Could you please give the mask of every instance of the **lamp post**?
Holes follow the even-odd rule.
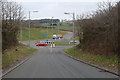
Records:
[[[53,29],[53,16],[52,18],[52,31]]]
[[[21,26],[22,19],[20,22],[20,41],[22,41],[22,24]]]
[[[20,41],[22,41],[23,37],[22,33],[23,34],[22,28],[24,27],[22,27],[25,22],[22,20],[20,22]],[[25,16],[24,19],[26,18]]]
[[[75,13],[65,13],[63,14],[68,14],[68,15],[72,14],[73,20],[73,37],[74,49],[74,53],[75,51],[75,22],[74,24],[75,18]]]
[[[29,11],[29,31],[28,35],[29,39],[29,47],[30,45],[30,21],[31,23],[30,19],[31,15],[30,16],[31,12],[39,12],[37,11]]]
[[[75,22],[74,24],[75,18],[75,13],[65,13],[67,12],[63,13],[68,15],[72,14],[73,20],[73,38],[74,40],[73,39],[74,43],[74,47],[75,45]]]

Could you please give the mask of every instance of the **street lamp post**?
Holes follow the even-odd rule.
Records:
[[[57,25],[59,26],[57,26],[58,28],[58,32],[60,32],[60,24],[59,21]]]
[[[73,13],[73,34],[74,32],[73,36],[74,40],[73,39],[74,42],[74,46],[75,44],[75,22],[74,24],[75,18],[75,13]]]
[[[29,47],[30,45],[30,10],[29,13],[29,31],[28,35],[29,41]]]
[[[73,37],[74,49],[74,53],[75,51],[75,22],[74,24],[75,18],[75,13],[63,13],[66,14],[72,14],[73,19],[72,23],[73,21]]]
[[[29,11],[29,31],[28,35],[29,39],[29,47],[30,45],[30,26],[31,28],[30,23],[31,21],[30,20],[31,14],[30,16],[31,12],[39,12],[37,11]]]
[[[23,24],[24,23],[26,23],[22,20],[20,22],[20,41],[22,41],[23,37],[23,32],[22,30],[23,26],[22,28]],[[25,16],[24,19],[26,18]],[[25,24],[25,25],[26,25],[27,24]]]
[[[20,41],[22,41],[22,24],[21,26],[22,19],[20,22]]]
[[[53,16],[52,18],[52,31],[53,29]]]
[[[53,16],[52,18],[52,32],[53,30]],[[53,39],[51,46],[52,45],[53,48],[53,41],[54,41]],[[53,33],[54,35],[54,32]]]
[[[73,20],[73,38],[74,40],[73,39],[74,43],[74,47],[75,45],[75,22],[74,24],[75,18],[75,13],[66,13],[66,12],[63,14],[69,14],[67,15],[72,14]]]

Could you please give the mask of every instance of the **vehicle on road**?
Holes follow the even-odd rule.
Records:
[[[63,38],[63,35],[58,35],[59,38]]]
[[[39,42],[41,43],[37,43],[34,45],[39,46],[47,46],[47,43],[43,42]]]
[[[55,39],[59,39],[58,35],[53,35],[53,37],[51,38]]]
[[[68,43],[71,44],[76,44],[78,42],[76,40],[72,40]]]
[[[53,38],[54,39],[58,39],[63,38],[63,35],[53,35],[52,39]]]

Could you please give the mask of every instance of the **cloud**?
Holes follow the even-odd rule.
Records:
[[[65,18],[68,19],[68,18],[71,19],[71,16],[69,15],[64,15],[64,12],[73,12],[77,15],[83,14],[87,14],[91,12],[91,11],[95,11],[97,8],[97,1],[101,1],[99,0],[88,0],[90,1],[86,0],[13,0],[15,1],[19,1],[19,2],[21,1],[24,11],[25,15],[25,17],[29,18],[28,17],[28,11],[35,11],[33,10],[37,11],[36,10],[40,12],[36,13],[31,13],[31,19],[36,19],[47,18],[51,18],[53,16],[54,18],[65,19]]]
[[[99,2],[103,1],[101,2],[105,1],[105,2],[109,1],[113,2],[117,2],[119,0],[7,0],[9,1],[22,2]]]
[[[96,3],[94,2],[24,2],[23,5],[24,9],[25,8],[24,10],[28,17],[28,11],[31,11],[36,10],[40,12],[36,13],[31,13],[31,17],[32,19],[35,18],[33,19],[47,18],[51,18],[53,16],[55,18],[63,19],[66,18],[72,19],[71,15],[64,15],[64,12],[73,12],[77,14],[86,13],[89,11],[97,9],[96,8]]]

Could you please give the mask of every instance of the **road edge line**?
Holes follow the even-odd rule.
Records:
[[[85,61],[74,57],[66,53],[69,53],[65,51],[64,50],[64,54],[73,59],[81,62],[85,64],[89,65],[93,67],[95,67],[106,72],[108,72],[118,76],[119,78],[120,76],[120,74],[116,72],[114,72],[108,69],[103,68],[99,66],[92,63],[88,62]]]
[[[30,57],[36,53],[36,52],[37,51],[33,52],[34,53],[25,57],[18,61],[21,61],[9,69],[4,72],[4,74],[2,71],[2,75],[0,77],[3,77],[18,67],[30,59]],[[14,63],[13,62],[13,64],[14,64]],[[12,64],[11,63],[11,65],[12,65]],[[2,70],[3,72],[3,69]]]
[[[3,73],[2,72],[2,77],[3,77],[18,67],[27,61],[29,58],[28,58],[24,60],[23,60],[19,63],[17,64],[13,67],[9,69]]]

